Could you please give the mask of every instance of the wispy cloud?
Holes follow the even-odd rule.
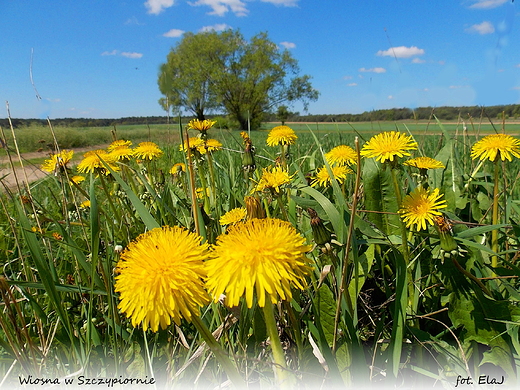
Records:
[[[220,24],[217,24],[209,26],[205,26],[200,29],[199,31],[202,32],[219,31],[223,31],[228,29],[232,29],[232,27],[224,23]]]
[[[245,3],[240,0],[198,0],[195,2],[189,2],[187,3],[193,6],[209,6],[213,10],[208,14],[214,15],[223,16],[231,10],[236,16],[246,16],[249,12],[246,7]]]
[[[176,38],[181,36],[183,35],[185,31],[184,30],[176,29],[172,29],[162,35],[165,37],[172,38]]]
[[[417,64],[421,64],[426,62],[426,60],[421,59],[416,57],[416,59],[415,57],[412,61],[412,63]]]
[[[283,41],[284,42],[280,42],[280,44],[281,46],[286,48],[287,49],[292,49],[296,47],[296,44],[291,42]]]
[[[415,56],[423,55],[425,53],[424,49],[421,49],[415,46],[408,47],[404,46],[400,46],[396,47],[392,47],[387,50],[381,50],[376,53],[376,55],[381,56],[390,56],[400,58],[407,58]]]
[[[364,68],[364,67],[359,69],[359,72],[364,72],[381,73],[385,73],[386,71],[386,69],[381,67],[369,68]]]
[[[495,32],[495,28],[494,28],[493,24],[487,21],[483,21],[482,23],[476,24],[473,25],[468,28],[465,29],[466,32],[471,33],[477,33],[481,35],[491,34]]]
[[[490,9],[498,7],[504,4],[510,0],[472,0],[475,2],[468,8],[479,9]]]
[[[132,52],[121,52],[121,56],[128,58],[137,59],[141,58],[143,55],[142,53]]]
[[[118,50],[113,50],[111,51],[105,51],[100,54],[103,56],[109,56],[118,55]]]
[[[117,50],[114,50],[110,51],[106,51],[101,53],[102,56],[114,56],[119,55],[127,58],[138,59],[142,57],[143,55],[142,53],[132,52],[120,52]]]
[[[262,0],[260,1],[270,3],[281,6],[292,7],[297,6],[297,4],[299,0]]]
[[[169,8],[173,6],[175,0],[147,0],[144,4],[147,9],[148,9],[148,13],[157,15],[164,11],[167,8]]]
[[[352,87],[354,87],[358,85],[357,83],[350,83],[348,84],[347,85],[347,86]]]
[[[134,16],[130,17],[132,18],[127,19],[127,22],[126,20],[125,25],[134,25],[141,26],[145,24],[143,23],[139,22],[139,20]]]

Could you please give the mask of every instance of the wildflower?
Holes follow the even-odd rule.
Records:
[[[245,219],[246,217],[246,208],[240,207],[242,208],[235,208],[229,211],[223,215],[220,219],[220,225],[224,226],[225,225],[233,225]]]
[[[231,306],[237,306],[241,297],[245,297],[248,308],[252,308],[255,291],[259,307],[264,307],[267,299],[275,304],[279,299],[288,300],[292,299],[291,285],[303,291],[306,285],[305,277],[311,272],[310,261],[304,254],[311,250],[311,246],[305,244],[305,240],[290,223],[277,219],[268,218],[266,219],[254,219],[231,226],[226,233],[219,236],[213,248],[212,257],[206,262],[208,275],[206,286],[216,303],[222,294],[226,294],[226,305]]]
[[[395,157],[410,156],[409,150],[417,149],[417,144],[413,139],[413,137],[399,132],[392,131],[390,132],[384,132],[374,136],[364,145],[361,151],[362,156],[370,158],[375,158],[383,164],[386,160],[393,162]]]
[[[351,147],[346,145],[340,145],[330,150],[330,151],[324,155],[329,165],[351,165],[357,163],[357,154],[355,150]]]
[[[444,164],[443,163],[435,159],[428,157],[418,157],[406,161],[402,164],[418,168],[421,171],[425,171],[431,169],[436,169],[445,168]]]
[[[319,184],[321,186],[325,187],[331,184],[332,180],[326,167],[322,167],[317,169],[316,175],[311,182],[311,186],[314,187]],[[351,169],[344,165],[340,166],[334,166],[330,168],[335,179],[341,184],[343,183],[347,176],[347,174],[352,174],[353,172]]]
[[[90,208],[91,204],[90,200],[86,200],[82,202],[79,206],[79,207],[84,209],[89,208]]]
[[[170,169],[170,173],[174,175],[177,175],[181,173],[182,172],[186,172],[186,167],[184,163],[177,163],[173,165],[174,166]]]
[[[197,146],[197,150],[198,150],[200,154],[204,154],[208,152],[213,152],[221,149],[223,145],[218,140],[214,139],[208,139],[199,144],[199,146]]]
[[[188,144],[189,142],[189,147],[192,151],[194,150],[198,150],[198,148],[204,145],[204,141],[201,139],[197,137],[190,137],[188,141],[185,141],[181,146],[180,144],[179,150],[185,152],[188,150]]]
[[[163,152],[156,143],[152,142],[141,142],[134,150],[134,156],[140,159],[147,160],[151,160],[158,157],[162,156]]]
[[[280,166],[276,166],[270,170],[267,168],[262,168],[262,176],[253,190],[254,191],[260,192],[266,189],[273,190],[278,193],[282,185],[290,183],[291,180],[294,175],[290,176],[289,173]]]
[[[200,187],[196,188],[196,195],[197,199],[204,199],[204,197],[210,198],[209,197],[211,196],[211,192],[210,188],[207,188]]]
[[[132,144],[132,142],[128,140],[115,140],[117,141],[113,141],[107,148],[107,149],[110,153],[111,151],[120,147],[130,147]]]
[[[250,138],[247,132],[243,131],[241,131],[240,134],[241,137],[245,140],[249,139]]]
[[[245,149],[243,154],[242,155],[242,167],[246,172],[250,172],[255,170],[256,169],[256,165],[254,157],[254,148],[252,144],[252,142],[250,138],[245,138],[244,141],[245,145]]]
[[[45,160],[41,166],[41,169],[47,172],[51,173],[65,168],[67,163],[72,159],[74,152],[73,150],[63,150],[58,153],[51,154],[49,159]]]
[[[134,150],[130,148],[130,147],[126,145],[121,145],[123,146],[117,146],[110,149],[110,154],[113,156],[115,160],[120,161],[128,161],[134,154]]]
[[[268,146],[285,145],[290,145],[295,144],[297,138],[298,138],[294,131],[288,126],[283,125],[279,126],[273,128],[270,132],[268,136],[267,141]]]
[[[71,177],[70,176],[70,181],[77,185],[78,185],[85,180],[85,177],[80,175],[75,175]]]
[[[63,240],[63,236],[62,236],[58,233],[57,232],[53,232],[52,235],[54,239],[59,241],[62,240]]]
[[[144,330],[150,329],[155,332],[160,328],[164,329],[170,325],[172,319],[178,326],[183,318],[190,321],[193,315],[199,315],[199,308],[208,303],[209,299],[203,285],[203,280],[206,276],[204,261],[208,255],[208,244],[201,244],[201,237],[182,228],[165,226],[161,228],[155,228],[139,236],[121,253],[119,261],[116,266],[115,291],[120,294],[120,302],[118,308],[130,318],[133,326],[142,325]]]
[[[192,119],[188,124],[188,128],[190,129],[194,129],[199,131],[204,132],[208,130],[213,127],[213,126],[217,121],[210,120],[206,119],[207,120]]]
[[[83,173],[93,173],[109,175],[109,171],[106,169],[104,164],[107,164],[111,169],[115,171],[119,171],[119,167],[115,165],[116,161],[112,155],[108,153],[104,150],[94,150],[96,151],[91,151],[84,154],[84,159],[78,164],[77,168],[78,172]]]
[[[307,210],[310,217],[310,223],[313,235],[314,240],[317,245],[325,245],[331,242],[332,236],[329,230],[325,226],[315,210],[309,207]]]
[[[488,159],[493,162],[498,160],[499,158],[503,161],[507,160],[512,162],[512,156],[520,158],[520,140],[505,134],[494,134],[484,137],[473,145],[471,153],[472,159],[478,159],[483,160]]]
[[[434,218],[441,215],[439,209],[447,207],[445,200],[440,200],[443,194],[439,194],[439,190],[437,187],[431,191],[427,190],[422,187],[417,187],[416,189],[405,197],[399,210],[401,217],[406,224],[406,228],[416,224],[418,230],[425,229],[427,221],[430,225],[434,225]]]

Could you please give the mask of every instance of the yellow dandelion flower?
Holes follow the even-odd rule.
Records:
[[[426,229],[427,224],[434,225],[435,217],[441,215],[439,209],[447,207],[445,200],[440,200],[443,194],[439,194],[439,190],[437,187],[431,191],[427,190],[420,186],[405,197],[399,210],[401,217],[406,224],[406,228],[416,224],[417,230]]]
[[[444,164],[441,162],[435,159],[428,157],[418,157],[406,161],[402,164],[410,166],[415,167],[421,170],[436,169],[445,168]]]
[[[70,181],[78,185],[82,182],[85,181],[85,177],[80,175],[75,175],[71,177],[70,176]]]
[[[241,137],[245,140],[249,139],[250,138],[247,132],[243,131],[241,131],[240,134]]]
[[[145,160],[151,160],[162,156],[163,152],[156,143],[152,142],[140,142],[134,150],[134,156],[140,159]]]
[[[188,124],[188,128],[190,129],[194,129],[199,131],[204,132],[212,128],[216,121],[205,119],[207,120],[203,120],[193,119]]]
[[[57,232],[53,232],[52,235],[54,239],[59,241],[62,240],[63,240],[63,236],[62,236],[58,233]]]
[[[318,185],[325,187],[332,184],[332,180],[326,167],[322,167],[317,169],[316,175],[311,182],[311,186],[314,187]],[[343,183],[347,176],[347,174],[352,174],[354,173],[351,169],[344,165],[334,166],[330,168],[336,180],[341,184]]]
[[[291,180],[294,175],[289,175],[288,171],[284,170],[281,166],[277,166],[271,169],[270,168],[262,168],[262,176],[255,187],[252,192],[260,192],[266,189],[273,190],[279,192],[282,185],[290,183]]]
[[[188,143],[189,141],[189,146],[192,151],[195,150],[204,145],[204,141],[201,138],[197,137],[190,137],[189,140],[184,142],[179,148],[180,151],[186,152],[188,148]]]
[[[130,146],[124,145],[120,145],[122,146],[117,146],[110,149],[108,149],[115,160],[120,161],[128,161],[134,154],[134,150],[129,147]]]
[[[269,218],[265,219],[254,219],[231,226],[226,233],[219,236],[213,248],[212,256],[206,263],[208,273],[206,287],[216,302],[222,294],[226,294],[226,305],[231,306],[237,306],[241,297],[245,297],[248,308],[252,308],[255,291],[259,307],[265,306],[267,300],[275,304],[279,299],[289,301],[292,297],[291,287],[303,290],[306,285],[306,276],[311,272],[310,261],[304,254],[313,248],[305,244],[305,240],[289,222],[276,219]]]
[[[66,167],[66,164],[72,159],[74,152],[73,150],[63,150],[58,153],[51,154],[49,159],[45,160],[41,166],[41,169],[47,172],[51,173]]]
[[[324,155],[329,165],[351,165],[357,163],[357,154],[355,150],[351,147],[346,145],[340,145],[330,150],[330,151]]]
[[[90,208],[91,204],[91,201],[90,200],[86,200],[82,202],[79,206],[79,207],[84,209],[89,208]]]
[[[221,149],[223,145],[218,140],[214,139],[206,139],[208,140],[202,142],[198,144],[197,149],[199,153],[204,154],[208,152],[213,152]]]
[[[268,146],[286,145],[290,145],[295,144],[297,138],[298,138],[293,129],[287,126],[283,125],[281,126],[277,126],[273,128],[270,132],[268,136],[267,141]]]
[[[208,244],[201,244],[201,237],[183,228],[166,226],[161,228],[155,228],[137,237],[120,255],[120,260],[116,266],[115,291],[119,293],[120,302],[118,308],[130,318],[133,326],[136,327],[141,324],[144,330],[150,329],[155,332],[160,328],[164,329],[170,325],[172,319],[178,326],[183,318],[191,322],[192,316],[199,316],[200,308],[209,302],[209,298],[204,288],[203,280],[206,276],[204,261],[208,256]]]
[[[507,160],[512,162],[512,157],[520,158],[520,140],[505,134],[494,134],[484,137],[473,145],[471,153],[472,159],[478,159],[483,160],[488,159],[493,162],[498,160],[499,158],[503,161]]]
[[[178,174],[181,172],[186,172],[186,167],[184,163],[175,163],[170,170],[170,173],[173,174]]]
[[[132,144],[132,142],[128,140],[115,140],[117,141],[113,141],[107,148],[107,149],[109,152],[117,148],[125,146],[126,147],[130,147]]]
[[[205,196],[209,198],[211,195],[211,191],[209,187],[207,188],[198,187],[197,189],[196,187],[196,195],[197,199],[204,199]]]
[[[223,215],[220,219],[220,225],[224,226],[225,225],[233,225],[245,219],[246,217],[247,211],[246,213],[246,208],[242,207],[238,208],[235,208],[229,211]]]
[[[408,151],[417,149],[417,144],[413,139],[413,137],[406,134],[394,131],[389,132],[384,132],[374,136],[364,145],[361,151],[361,155],[365,157],[374,158],[382,163],[383,163],[387,160],[393,162],[395,157],[401,157],[411,155]]]
[[[115,171],[119,171],[120,169],[116,164],[115,166],[116,161],[113,156],[104,150],[93,150],[95,151],[90,151],[84,154],[83,160],[78,164],[77,168],[78,172],[83,173],[93,173],[109,175],[109,171],[105,167],[104,163],[108,165],[111,169]]]

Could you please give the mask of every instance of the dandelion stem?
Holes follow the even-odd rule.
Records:
[[[494,163],[494,191],[493,196],[492,219],[492,224],[494,225],[498,224],[499,215],[498,214],[498,203],[500,194],[499,193],[499,159],[497,158]],[[491,243],[493,252],[498,253],[498,229],[494,229],[491,233]],[[491,264],[494,270],[498,264],[498,256],[494,254],[491,258]],[[492,276],[495,276],[494,271]]]

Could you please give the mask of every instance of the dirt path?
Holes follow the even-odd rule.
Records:
[[[6,156],[0,158],[0,191],[3,191],[5,186],[11,190],[16,189],[18,183],[20,187],[24,187],[26,182],[31,183],[47,176],[50,173],[40,170],[40,164],[31,163],[31,159],[46,158],[50,155],[48,151],[43,151],[41,152],[34,152],[22,153],[21,155],[24,167],[20,167],[18,155],[16,153],[10,154],[15,167],[14,172],[9,163],[9,158]],[[106,148],[109,145],[95,145],[90,147],[78,148],[73,148],[74,152],[74,156],[73,160],[79,160],[86,151]]]

